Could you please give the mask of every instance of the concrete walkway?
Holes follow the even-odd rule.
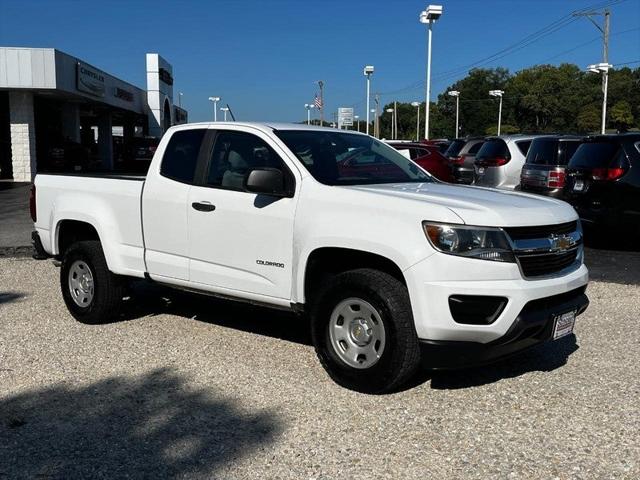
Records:
[[[0,254],[16,249],[22,250],[31,246],[31,233],[33,229],[33,223],[30,217],[29,208],[29,204],[30,184],[26,183],[4,182],[0,182]]]

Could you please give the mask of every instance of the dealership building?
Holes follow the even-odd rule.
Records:
[[[52,48],[28,48],[0,47],[0,179],[30,182],[38,171],[76,171],[80,170],[111,171],[125,170],[138,143],[161,137],[165,130],[173,125],[187,122],[187,111],[173,104],[173,67],[157,53],[146,54],[146,73],[147,89],[143,90],[82,60]]]

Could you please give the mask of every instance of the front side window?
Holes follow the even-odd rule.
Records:
[[[414,163],[393,148],[371,137],[343,132],[303,130],[280,130],[274,132],[296,156],[313,177],[320,182],[327,185],[358,185],[433,181],[431,176],[424,172]]]
[[[280,158],[270,146],[260,138],[250,133],[235,131],[219,131],[216,137],[213,151],[209,164],[206,183],[210,186],[234,190],[242,190],[245,177],[252,168],[274,168],[282,170],[286,179],[288,171]]]
[[[206,129],[191,129],[189,130],[180,130],[173,133],[168,143],[164,153],[160,170],[161,175],[180,182],[192,184],[194,182],[194,178],[199,152]]]

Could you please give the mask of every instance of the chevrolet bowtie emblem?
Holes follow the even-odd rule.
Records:
[[[550,249],[553,251],[563,251],[572,248],[575,244],[573,238],[567,235],[559,235],[551,234],[548,239],[550,244]]]

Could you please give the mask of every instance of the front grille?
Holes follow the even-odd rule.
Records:
[[[561,224],[525,227],[508,227],[504,229],[514,244],[514,252],[524,277],[537,277],[549,275],[559,272],[573,265],[578,258],[582,249],[582,242],[581,235],[578,231],[578,221],[574,221]],[[558,248],[554,243],[558,236],[567,236],[572,239],[568,249]]]
[[[545,238],[548,237],[552,234],[560,235],[574,232],[577,228],[577,221],[574,221],[565,223],[553,225],[524,227],[508,227],[503,229],[508,233],[512,240]]]
[[[570,266],[576,261],[579,248],[574,249],[566,252],[530,255],[521,254],[516,256],[520,265],[523,274],[527,277],[543,276],[558,272]]]

